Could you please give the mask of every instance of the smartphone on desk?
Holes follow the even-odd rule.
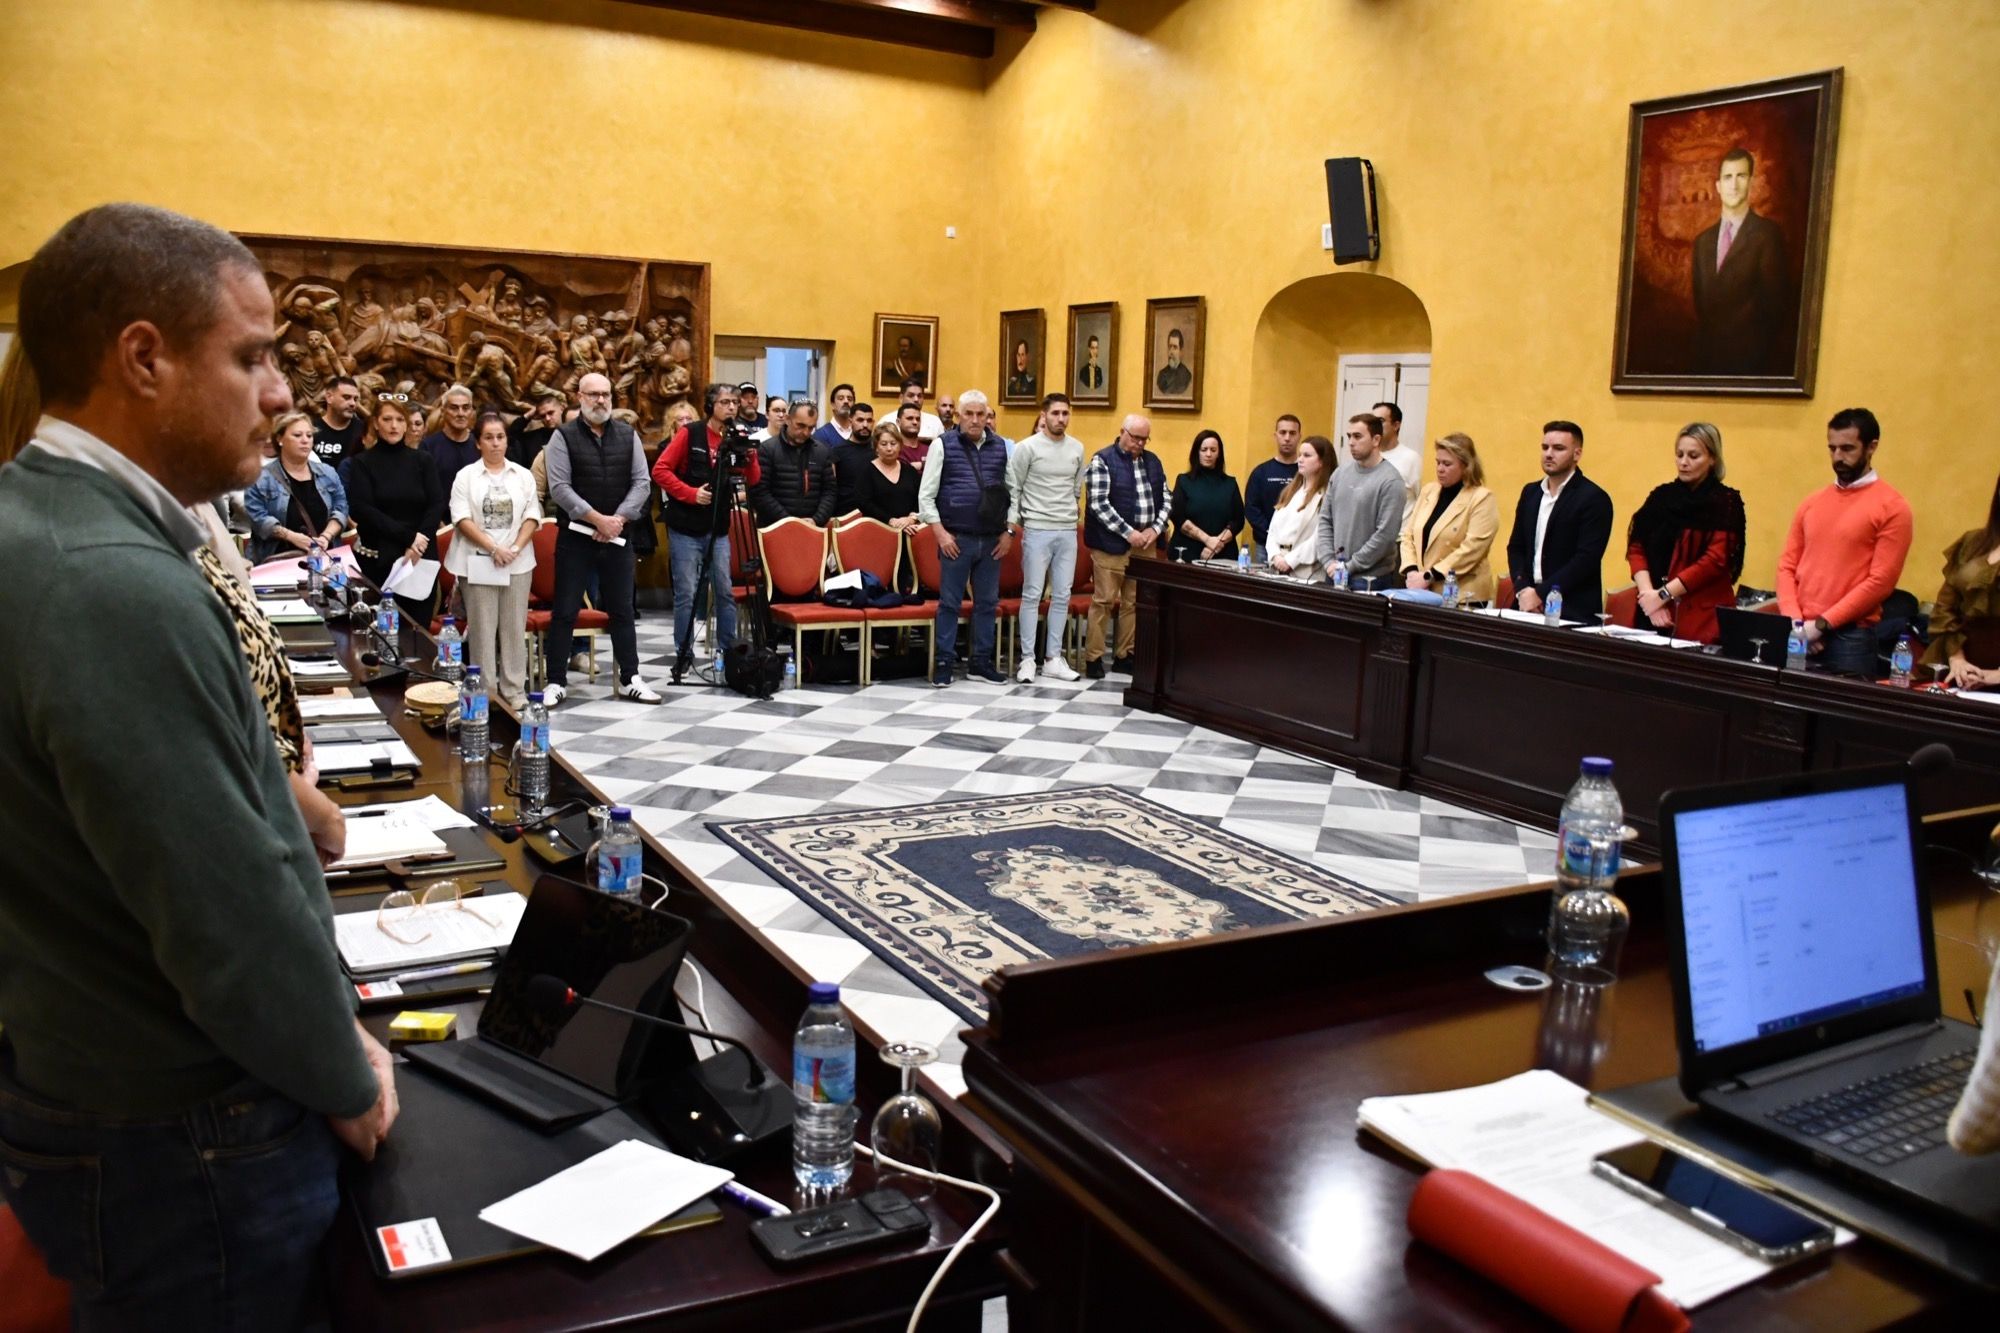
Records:
[[[1785,1263],[1828,1249],[1836,1240],[1831,1226],[1771,1194],[1734,1181],[1705,1164],[1649,1140],[1598,1156],[1593,1163],[1594,1173],[1715,1237],[1767,1262]]]

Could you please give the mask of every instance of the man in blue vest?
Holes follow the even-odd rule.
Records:
[[[1092,679],[1103,679],[1106,627],[1113,605],[1119,609],[1114,670],[1129,671],[1136,638],[1136,583],[1126,576],[1131,558],[1157,558],[1167,512],[1164,469],[1158,458],[1149,452],[1150,420],[1137,413],[1126,417],[1117,441],[1094,455],[1086,472],[1085,542],[1092,553],[1094,586],[1086,642],[1086,674]]]
[[[1007,679],[995,668],[995,651],[1000,565],[1013,540],[1007,528],[1009,497],[1006,481],[1007,451],[1000,439],[986,428],[991,409],[984,393],[970,389],[958,397],[957,426],[944,432],[932,447],[919,489],[918,512],[923,523],[936,526],[941,563],[939,608],[936,617],[933,686],[941,688],[951,685],[959,612],[970,579],[974,602],[969,674],[1000,685]]]

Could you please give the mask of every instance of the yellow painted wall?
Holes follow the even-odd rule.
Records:
[[[1122,305],[1121,410],[1137,406],[1145,299],[1206,295],[1209,356],[1201,417],[1160,415],[1154,440],[1174,460],[1202,424],[1222,430],[1239,471],[1269,453],[1270,416],[1331,401],[1331,351],[1371,351],[1367,319],[1278,294],[1335,268],[1318,246],[1326,156],[1368,155],[1379,171],[1385,258],[1373,268],[1422,300],[1434,359],[1430,431],[1471,433],[1501,489],[1525,483],[1542,420],[1573,416],[1589,430],[1585,464],[1627,516],[1650,485],[1669,476],[1672,435],[1689,418],[1717,420],[1751,513],[1748,579],[1768,583],[1792,506],[1826,478],[1823,422],[1838,406],[1873,405],[1886,425],[1881,470],[1917,507],[1917,544],[1905,585],[1929,596],[1944,542],[1981,518],[2000,454],[1983,436],[2000,405],[1990,314],[2000,290],[2000,4],[1886,0],[1102,0],[1095,15],[1045,9],[1033,37],[1005,34],[991,63],[589,0],[13,0],[0,30],[0,276],[76,208],[110,197],[144,197],[243,229],[704,259],[715,264],[715,331],[835,339],[838,376],[862,379],[873,311],[934,311],[944,318],[940,375],[947,387],[996,386],[998,311],[1042,305],[1058,357],[1067,303],[1114,299]],[[1847,69],[1816,399],[1804,402],[1613,395],[1608,389],[1629,102],[1838,65]],[[1113,413],[1078,413],[1078,432],[1094,443],[1116,430]],[[750,189],[717,189],[715,162]],[[1023,434],[1032,414],[1008,412],[1002,429]]]
[[[714,332],[835,340],[835,375],[866,383],[874,312],[940,313],[942,371],[962,381],[991,350],[970,335],[977,303],[965,242],[944,239],[949,208],[936,187],[946,169],[979,170],[981,61],[593,0],[477,0],[8,0],[0,26],[0,270],[20,264],[61,221],[88,204],[128,197],[184,210],[237,230],[710,261]],[[0,290],[0,320],[10,320],[18,274]]]
[[[2000,4],[1878,0],[1102,0],[1096,18],[1046,10],[1032,38],[1007,40],[987,104],[1006,242],[986,252],[985,319],[1006,308],[1077,301],[1118,299],[1132,331],[1149,296],[1207,295],[1209,358],[1202,416],[1157,418],[1153,438],[1172,459],[1202,425],[1220,429],[1243,467],[1269,454],[1274,401],[1255,367],[1265,304],[1299,278],[1336,271],[1317,239],[1326,215],[1324,158],[1369,156],[1378,170],[1384,258],[1370,268],[1411,288],[1426,306],[1434,361],[1429,433],[1465,430],[1480,444],[1493,484],[1509,495],[1537,475],[1532,450],[1548,417],[1576,418],[1589,433],[1583,467],[1612,493],[1620,519],[1606,586],[1624,585],[1623,524],[1651,485],[1670,478],[1673,435],[1688,419],[1716,420],[1751,516],[1747,579],[1769,586],[1789,515],[1802,495],[1828,481],[1823,424],[1837,407],[1871,405],[1885,423],[1879,467],[1916,507],[1918,536],[1904,584],[1927,599],[1935,591],[1944,543],[1983,519],[2000,459],[1984,428],[2000,411],[1992,310],[2000,299]],[[1629,103],[1836,66],[1847,68],[1816,398],[1804,402],[1613,395],[1609,387]],[[1143,349],[1126,338],[1120,385],[1137,386]],[[1309,411],[1329,390],[1292,408],[1319,430]],[[1085,418],[1092,439],[1115,427]]]

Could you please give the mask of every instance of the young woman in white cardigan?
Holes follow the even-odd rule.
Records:
[[[476,429],[481,461],[466,466],[450,482],[449,514],[456,530],[444,566],[459,579],[466,611],[465,644],[468,663],[480,666],[495,695],[517,710],[525,704],[526,647],[525,624],[535,552],[532,540],[543,516],[532,472],[507,458],[506,424],[500,413],[488,411],[479,418]]]
[[[1268,562],[1274,571],[1307,582],[1323,581],[1326,554],[1316,550],[1320,511],[1335,464],[1334,445],[1324,436],[1308,436],[1301,444],[1297,473],[1279,495],[1267,535]]]

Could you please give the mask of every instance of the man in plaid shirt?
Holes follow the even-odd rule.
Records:
[[[1158,558],[1166,516],[1166,477],[1160,461],[1147,450],[1152,425],[1143,414],[1126,416],[1117,442],[1093,456],[1086,473],[1085,543],[1092,553],[1094,583],[1086,646],[1086,672],[1091,679],[1103,679],[1106,627],[1114,603],[1119,610],[1114,670],[1130,671],[1136,635],[1136,584],[1126,576],[1131,558]]]

